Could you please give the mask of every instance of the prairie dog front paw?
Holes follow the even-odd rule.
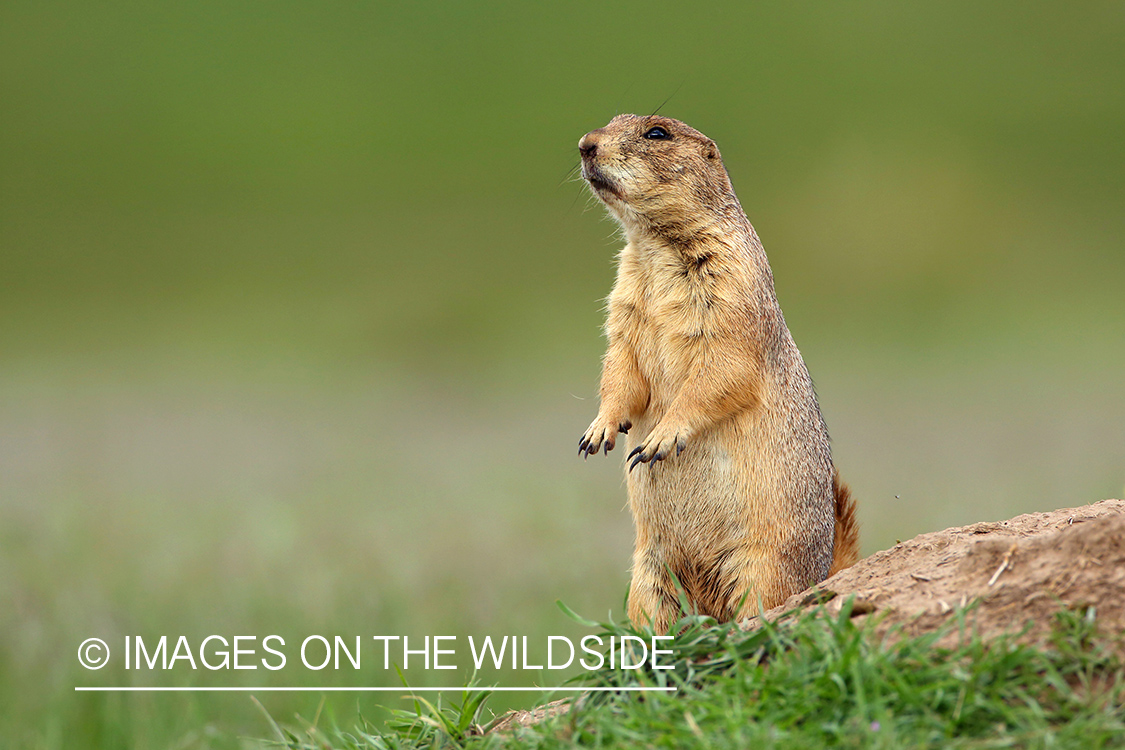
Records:
[[[627,419],[611,419],[599,414],[579,441],[579,454],[586,456],[596,453],[604,447],[604,452],[607,453],[614,448],[618,433],[626,434],[633,424]]]
[[[658,424],[642,443],[635,448],[628,456],[632,461],[629,466],[630,471],[640,463],[654,464],[667,458],[673,454],[678,455],[686,448],[690,437],[690,432],[687,428],[670,425]]]

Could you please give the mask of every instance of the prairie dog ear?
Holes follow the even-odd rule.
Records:
[[[708,141],[704,149],[705,157],[710,160],[714,160],[718,158],[718,149],[713,141]]]

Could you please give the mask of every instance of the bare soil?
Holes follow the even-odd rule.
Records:
[[[524,710],[513,710],[506,713],[487,729],[481,729],[478,734],[493,733],[510,733],[522,727],[533,726],[552,717],[568,713],[571,707],[571,698],[563,698],[548,703],[528,711]]]
[[[1062,608],[1093,607],[1101,633],[1116,638],[1121,650],[1125,631],[1125,501],[1109,499],[1087,506],[1018,516],[1007,521],[982,523],[921,535],[874,554],[764,614],[768,620],[812,606],[835,594],[824,607],[837,614],[849,596],[854,595],[854,612],[858,618],[875,618],[874,627],[880,634],[897,627],[910,636],[935,630],[967,607],[966,624],[985,638],[1027,629],[1020,639],[1041,645],[1049,635],[1055,612]],[[955,628],[942,641],[959,638]]]

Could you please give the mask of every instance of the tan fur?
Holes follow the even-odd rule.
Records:
[[[667,631],[678,608],[673,573],[698,611],[724,621],[756,613],[848,566],[859,556],[853,500],[836,477],[827,434],[809,375],[779,310],[767,257],[736,197],[714,141],[682,123],[665,117],[622,115],[580,139],[583,176],[624,229],[627,243],[620,254],[617,279],[609,298],[599,414],[580,441],[581,454],[613,449],[618,433],[628,433],[627,485],[637,535],[628,608],[633,623],[653,622],[658,631]],[[669,138],[644,137],[655,127],[663,128]]]

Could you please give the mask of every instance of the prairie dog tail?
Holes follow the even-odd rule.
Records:
[[[859,561],[859,537],[855,503],[846,484],[840,480],[838,472],[835,473],[833,483],[835,502],[835,533],[832,564],[829,573],[829,577]]]

